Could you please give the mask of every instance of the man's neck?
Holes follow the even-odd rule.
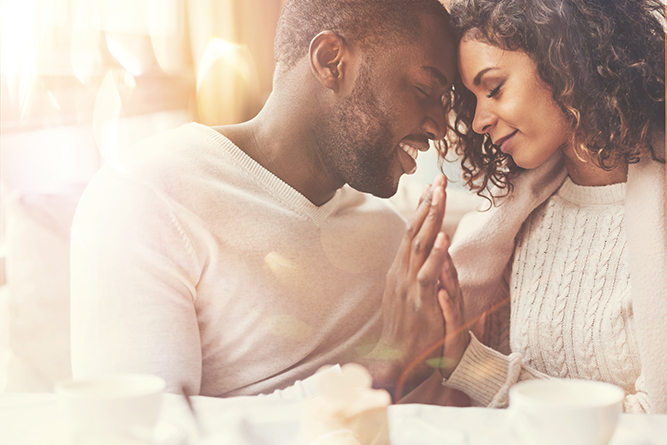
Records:
[[[332,198],[337,190],[344,185],[331,176],[325,166],[319,162],[313,140],[310,138],[313,124],[313,117],[318,110],[310,110],[308,106],[285,106],[286,101],[271,95],[262,111],[253,119],[245,123],[215,128],[254,160],[300,193],[318,207]],[[302,110],[299,114],[296,110]]]

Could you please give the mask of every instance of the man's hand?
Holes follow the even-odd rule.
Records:
[[[446,234],[440,233],[445,210],[445,177],[440,175],[422,197],[414,217],[401,244],[397,255],[388,273],[382,305],[382,315],[383,327],[380,341],[374,350],[360,361],[370,370],[377,386],[393,391],[399,380],[404,384],[402,394],[417,386],[434,371],[426,364],[432,359],[436,367],[441,355],[444,332],[443,314],[438,301],[439,278],[447,253]]]

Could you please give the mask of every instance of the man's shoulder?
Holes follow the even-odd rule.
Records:
[[[108,173],[164,191],[205,187],[207,183],[223,181],[236,164],[230,161],[230,151],[223,140],[216,136],[215,130],[197,123],[189,123],[144,139],[120,151],[116,158],[108,159],[103,169]]]
[[[154,170],[162,171],[174,168],[182,169],[191,164],[206,162],[210,155],[215,152],[216,142],[211,136],[211,128],[195,123],[189,123],[181,126],[152,136],[142,140],[124,149],[119,152],[118,161],[120,169],[130,172],[138,172]]]
[[[185,205],[192,200],[203,200],[230,176],[235,163],[229,162],[226,151],[215,138],[211,129],[202,125],[191,123],[144,139],[124,149],[112,157],[105,158],[105,163],[88,184],[87,193],[101,199],[125,198],[127,194],[131,194],[140,190],[150,190],[152,194],[177,201]]]

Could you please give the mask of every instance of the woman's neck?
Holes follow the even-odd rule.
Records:
[[[611,170],[607,170],[600,167],[591,159],[587,152],[578,155],[572,147],[563,149],[565,166],[572,181],[577,185],[590,186],[601,186],[619,183],[623,183],[627,181],[627,163],[620,163]]]

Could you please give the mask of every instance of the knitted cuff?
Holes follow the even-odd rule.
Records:
[[[521,367],[521,355],[516,353],[506,356],[484,345],[478,341],[472,332],[470,332],[470,343],[460,362],[451,375],[449,379],[443,379],[442,384],[462,391],[484,406],[497,407],[503,407],[507,405],[507,395],[510,387],[517,381]]]

